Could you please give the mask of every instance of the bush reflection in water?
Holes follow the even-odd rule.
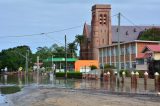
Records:
[[[155,92],[154,83],[153,81],[153,84],[148,84],[148,87],[144,89],[144,85],[142,83],[138,85],[138,88],[131,88],[130,79],[131,78],[126,79],[126,82],[123,84],[119,84],[121,85],[117,86],[116,82],[108,82],[102,81],[98,79],[98,80],[77,79],[69,79],[65,80],[62,78],[56,78],[51,74],[47,74],[39,75],[38,77],[40,78],[37,78],[37,75],[36,73],[31,73],[26,77],[23,75],[14,74],[12,75],[0,75],[0,93],[3,94],[7,94],[14,93],[19,91],[25,86],[37,86],[50,87],[59,87],[66,88],[83,89],[90,89],[94,90],[94,89],[117,92],[134,92],[132,93],[141,92]],[[142,81],[144,80],[142,79],[141,79]]]

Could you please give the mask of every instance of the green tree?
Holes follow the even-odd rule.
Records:
[[[91,70],[97,69],[97,66],[93,65],[90,66]]]
[[[83,42],[84,44],[86,39],[85,36],[81,35],[76,35],[75,37],[75,41],[77,44],[78,46],[79,44],[80,50],[80,59],[82,56],[82,52],[81,51],[83,46]]]
[[[4,50],[3,49],[0,53],[0,61],[1,63],[0,68],[3,69],[6,67],[10,70],[8,71],[16,71],[20,66],[25,67],[25,58],[24,58],[26,53],[32,54],[30,48],[27,46],[16,46],[18,47],[11,48]]]
[[[114,69],[115,67],[113,65],[105,64],[104,67],[104,69]]]
[[[56,58],[60,57],[64,57],[65,55],[65,48],[63,46],[59,46],[56,44],[54,44],[50,47],[45,47],[47,46],[42,47],[38,47],[37,50],[36,54],[38,57],[39,55],[41,59],[45,59],[52,56],[54,57],[58,57]]]
[[[68,57],[74,58],[77,57],[76,51],[77,49],[75,42],[71,42],[73,43],[69,43],[68,46],[67,50],[68,52]]]
[[[138,39],[141,40],[145,40],[156,41],[160,41],[160,28],[152,27],[154,28],[148,29],[140,33]]]

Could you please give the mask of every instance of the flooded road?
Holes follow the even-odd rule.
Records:
[[[28,86],[39,86],[47,88],[53,88],[51,87],[59,88],[63,88],[82,89],[88,89],[95,90],[93,89],[100,90],[104,90],[112,92],[120,92],[139,93],[154,93],[156,92],[154,86],[154,80],[152,79],[148,80],[148,86],[146,87],[143,82],[143,79],[139,79],[138,86],[135,87],[131,85],[131,83],[130,78],[126,78],[124,84],[120,83],[121,84],[117,84],[115,80],[115,82],[110,82],[98,80],[77,79],[69,79],[65,80],[62,78],[56,78],[52,75],[54,74],[44,74],[39,76],[38,77],[36,73],[31,73],[26,77],[22,74],[4,75],[0,75],[0,94],[8,94],[15,93],[22,90],[23,87]]]

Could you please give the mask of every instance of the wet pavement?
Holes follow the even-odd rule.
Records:
[[[148,85],[146,87],[144,84],[144,80],[143,78],[139,78],[138,85],[136,86],[132,86],[130,78],[125,78],[125,79],[124,83],[119,83],[118,85],[117,81],[110,82],[106,81],[97,80],[79,79],[69,79],[65,80],[62,78],[57,78],[57,79],[50,75],[46,74],[42,76],[42,75],[37,78],[37,74],[35,73],[31,74],[30,74],[26,77],[22,75],[16,75],[18,74],[10,75],[0,75],[0,94],[10,94],[15,93],[21,91],[22,88],[26,86],[37,86],[45,88],[65,88],[80,89],[84,89],[99,90],[103,90],[108,92],[112,92],[131,93],[145,93],[147,94],[156,93],[159,91],[156,91],[154,85],[154,81],[153,79],[149,79],[148,81]]]

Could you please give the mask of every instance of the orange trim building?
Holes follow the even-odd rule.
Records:
[[[97,60],[77,60],[75,63],[75,71],[79,72],[81,69],[81,68],[88,67],[92,65],[96,66],[98,69],[99,65],[99,64]]]

